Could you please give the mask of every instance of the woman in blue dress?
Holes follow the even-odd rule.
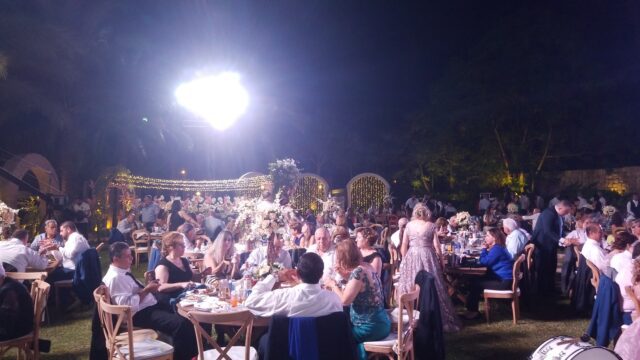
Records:
[[[351,239],[341,241],[336,247],[335,258],[336,272],[348,281],[342,290],[333,279],[325,280],[325,286],[339,295],[344,306],[350,306],[350,313],[353,334],[358,345],[359,359],[366,359],[366,354],[362,342],[381,340],[389,335],[391,327],[391,322],[384,308],[384,299],[379,276],[370,264],[363,262],[362,256],[356,244]]]

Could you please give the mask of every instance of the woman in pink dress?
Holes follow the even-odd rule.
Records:
[[[420,203],[413,208],[412,219],[406,226],[401,247],[402,259],[400,266],[399,295],[411,291],[417,274],[420,270],[425,270],[434,276],[443,323],[444,332],[452,332],[460,330],[461,326],[452,303],[449,297],[443,276],[443,259],[435,225],[430,219],[431,214],[427,207]]]

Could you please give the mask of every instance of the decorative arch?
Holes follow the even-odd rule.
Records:
[[[19,179],[23,179],[26,174],[30,172],[36,177],[38,187],[40,191],[46,194],[57,195],[61,195],[60,183],[57,173],[51,164],[46,158],[39,154],[32,153],[13,156],[4,165],[5,169]],[[17,206],[19,187],[12,182],[0,177],[0,196],[4,202],[13,207]]]
[[[349,206],[366,210],[373,204],[378,206],[382,205],[385,196],[389,194],[390,190],[390,184],[380,175],[373,173],[362,173],[352,178],[347,184],[347,197]]]
[[[302,173],[299,178],[295,193],[293,197],[293,205],[296,209],[305,210],[310,209],[316,214],[322,210],[322,204],[317,200],[320,199],[323,201],[327,199],[329,188],[328,182],[322,177],[316,174],[310,173]]]
[[[243,196],[247,198],[253,198],[260,197],[264,190],[269,190],[273,187],[271,181],[265,181],[260,187],[259,189],[239,190],[235,193],[239,196]],[[242,175],[238,180],[242,180],[259,177],[264,177],[265,174],[258,172],[254,171],[250,171]]]

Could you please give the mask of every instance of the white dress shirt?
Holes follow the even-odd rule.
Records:
[[[41,256],[38,252],[33,250],[25,245],[21,240],[14,238],[0,242],[0,267],[2,262],[8,263],[15,267],[18,272],[24,272],[28,266],[38,270],[42,270],[46,268],[48,264],[48,260],[45,256]]]
[[[335,272],[335,247],[336,246],[332,245],[329,250],[324,252],[321,256],[324,264],[323,275],[323,280],[334,278]],[[315,253],[320,255],[317,249],[317,244],[312,244],[307,251],[308,252]]]
[[[633,285],[633,269],[634,267],[632,261],[619,271],[615,278],[615,281],[619,286],[623,301],[623,312],[635,312],[635,304],[632,298],[628,296],[625,288],[628,286],[633,286],[636,294],[640,293],[640,285]]]
[[[125,235],[134,230],[135,225],[135,221],[132,223],[129,222],[127,218],[125,218],[120,221],[119,221],[117,225],[117,229],[124,235]]]
[[[319,317],[343,310],[341,301],[337,294],[331,291],[321,289],[320,284],[310,284],[302,283],[290,288],[279,289],[271,291],[276,282],[276,278],[272,275],[268,275],[266,278],[259,282],[254,286],[250,295],[245,301],[244,305],[256,316],[269,316],[280,315],[290,317]]]
[[[66,269],[71,270],[75,270],[76,266],[75,265],[79,259],[81,254],[85,251],[90,248],[90,247],[86,239],[79,232],[71,233],[65,243],[64,247],[60,247],[58,251],[54,251],[53,253],[57,260],[62,261],[62,266]]]
[[[627,265],[632,263],[632,253],[628,250],[626,250],[613,256],[610,261],[610,265],[609,266],[614,269],[619,273],[624,269]]]
[[[601,246],[600,242],[592,239],[588,238],[585,243],[582,250],[582,254],[586,259],[590,261],[603,273],[608,267],[604,251]]]
[[[47,234],[45,233],[41,233],[35,237],[30,246],[31,250],[37,251],[39,250],[40,242],[41,242],[47,239]],[[52,239],[55,244],[59,246],[64,246],[64,241],[61,236],[58,234]]]
[[[400,230],[396,230],[390,237],[393,244],[397,249],[400,245],[401,240],[400,237]]]
[[[587,240],[587,238],[586,231],[583,229],[578,229],[571,231],[569,234],[562,238],[561,239],[562,243],[566,239],[568,239],[577,238],[580,245],[584,245]]]
[[[131,306],[132,311],[132,315],[145,308],[155,305],[157,301],[153,294],[148,294],[141,299],[138,293],[143,289],[129,276],[125,274],[131,270],[121,269],[111,264],[108,270],[102,280],[105,285],[109,288],[112,303],[119,305],[124,305]]]
[[[246,269],[252,271],[254,267],[261,266],[267,262],[267,246],[260,246],[252,251],[246,261],[245,264]],[[292,266],[292,261],[289,253],[285,250],[281,249],[275,261],[283,265],[285,268],[290,269]]]
[[[524,232],[519,229],[514,229],[506,238],[506,248],[510,255],[514,258],[520,254],[521,254],[525,246],[528,241],[528,237]]]

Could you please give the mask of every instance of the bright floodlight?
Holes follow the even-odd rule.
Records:
[[[208,122],[215,128],[219,130],[224,130],[230,127],[245,111],[248,105],[249,98],[247,92],[240,82],[240,78],[239,74],[230,72],[225,72],[215,76],[202,77],[180,85],[177,89],[175,93],[178,103]]]

